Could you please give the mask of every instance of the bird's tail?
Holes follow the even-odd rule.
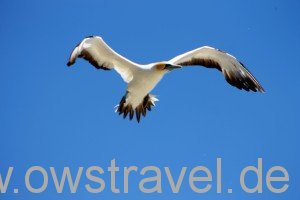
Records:
[[[155,102],[159,100],[153,95],[149,94],[145,96],[141,104],[140,104],[134,109],[131,104],[126,104],[126,95],[121,99],[120,103],[116,106],[114,107],[116,108],[115,112],[118,112],[120,116],[121,115],[123,114],[123,118],[126,118],[129,114],[129,119],[132,120],[135,113],[137,121],[140,122],[141,116],[141,115],[145,117],[148,109],[148,111],[151,111],[151,106],[155,106]]]

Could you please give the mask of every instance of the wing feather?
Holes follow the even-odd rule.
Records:
[[[251,90],[255,92],[257,91],[264,92],[264,89],[246,67],[233,56],[225,52],[208,46],[205,46],[200,48],[187,52],[172,59],[168,62],[178,65],[185,66],[189,66],[200,65],[209,68],[213,68],[217,69],[222,72],[226,80],[229,84],[238,88],[239,89],[243,89],[247,91]]]
[[[125,58],[117,53],[107,45],[101,37],[97,36],[90,36],[82,40],[77,46],[76,46],[72,52],[68,61],[67,65],[70,66],[74,64],[77,58],[82,58],[86,60],[96,68],[99,69],[108,70],[115,69],[121,76],[126,83],[130,82],[133,78],[134,72],[139,65]]]

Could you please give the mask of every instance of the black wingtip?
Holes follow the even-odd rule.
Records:
[[[261,86],[260,85],[259,92],[264,93],[266,93],[265,89]]]
[[[69,60],[67,63],[68,68],[69,67],[74,63],[71,63]]]
[[[93,35],[89,35],[84,38],[92,38],[96,36]]]

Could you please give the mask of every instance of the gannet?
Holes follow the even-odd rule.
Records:
[[[247,91],[264,92],[264,89],[246,67],[233,56],[221,50],[207,46],[204,46],[182,54],[175,57],[168,61],[164,61],[143,65],[131,61],[117,53],[105,43],[103,39],[98,36],[88,36],[81,41],[73,50],[68,61],[67,66],[72,66],[75,62],[77,57],[82,58],[90,62],[96,69],[109,70],[114,69],[128,85],[127,90],[120,102],[116,107],[116,111],[125,118],[128,116],[131,121],[135,114],[138,123],[143,115],[145,118],[147,110],[151,112],[151,107],[155,106],[155,102],[158,100],[155,95],[149,94],[153,89],[167,73],[173,70],[182,68],[186,66],[203,66],[209,68],[215,68],[222,72],[227,82],[231,85]]]

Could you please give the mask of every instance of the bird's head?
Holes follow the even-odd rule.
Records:
[[[158,71],[166,73],[172,71],[172,70],[182,68],[182,66],[174,64],[173,64],[166,62],[157,62],[159,63],[155,63],[153,67],[156,69],[154,70],[158,70]]]

